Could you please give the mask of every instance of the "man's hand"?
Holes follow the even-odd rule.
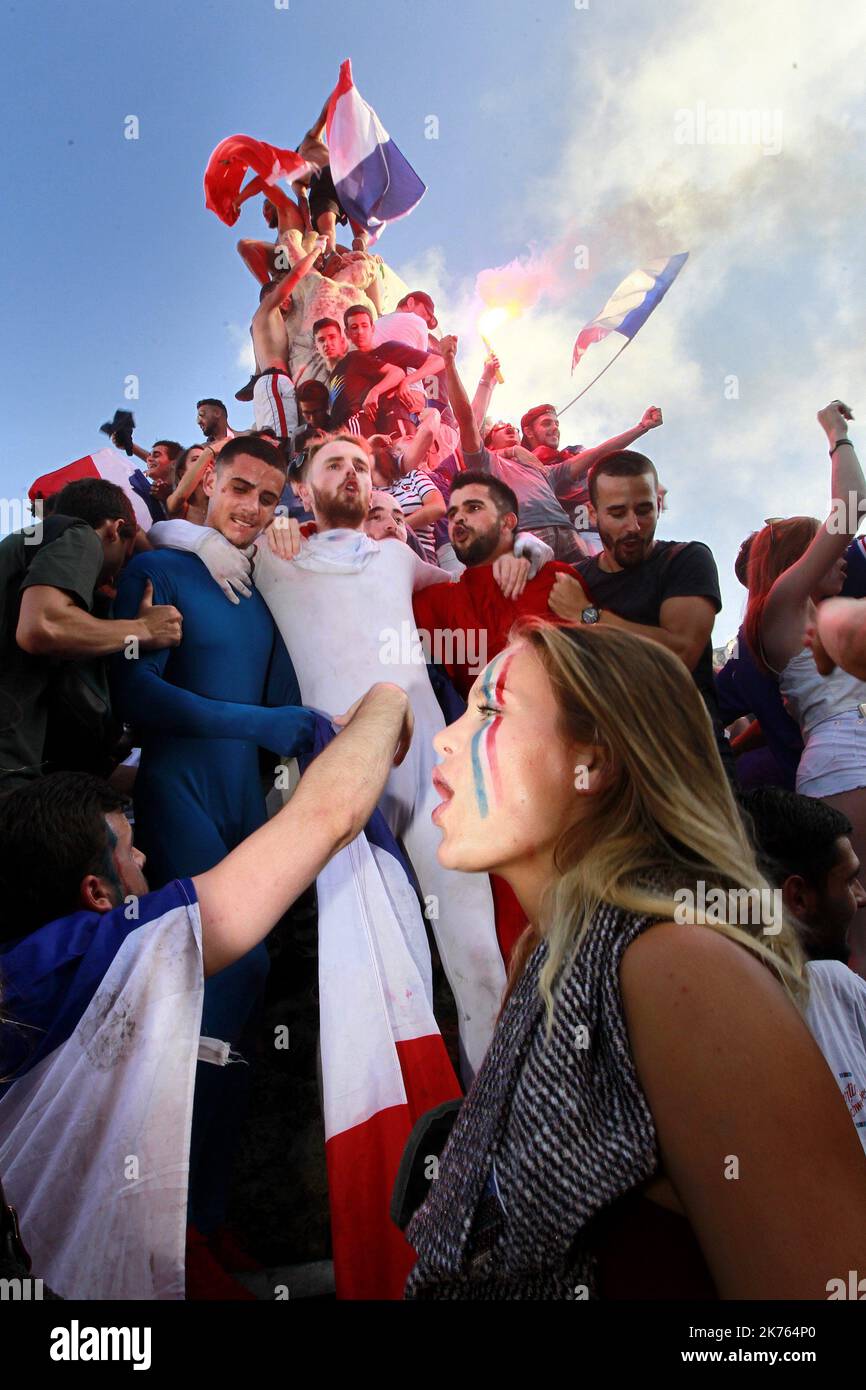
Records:
[[[393,394],[396,398],[412,412],[414,413],[418,411],[419,401],[419,394],[417,388],[413,385],[409,385],[405,379],[403,381]],[[422,391],[420,399],[424,399]]]
[[[375,421],[378,410],[379,402],[381,393],[378,387],[374,386],[370,390],[365,397],[363,407],[363,413],[367,414]]]
[[[333,718],[332,725],[339,730],[347,726],[364,705],[374,699],[386,697],[402,700],[404,707],[403,725],[394,759],[394,766],[399,766],[405,757],[410,745],[414,729],[414,718],[412,708],[408,697],[401,687],[388,683],[377,683],[363,696],[352,704],[344,714]]]
[[[806,629],[804,635],[805,645],[811,648],[818,672],[823,676],[829,676],[836,669],[835,664],[829,656],[823,646],[815,624],[809,624]]]
[[[499,557],[492,566],[493,575],[505,598],[517,599],[524,590],[530,574],[530,563],[528,559],[516,557],[512,554],[507,554]]]
[[[263,533],[272,552],[280,558],[287,561],[294,560],[300,552],[304,541],[297,519],[283,514],[276,516]]]
[[[657,407],[649,407],[644,413],[640,422],[640,428],[644,431],[648,431],[663,424],[662,410]]]
[[[502,457],[510,460],[523,462],[526,465],[543,471],[543,466],[535,456],[522,445],[517,444],[505,449],[499,451]]]
[[[483,366],[481,380],[484,385],[489,385],[495,381],[501,369],[500,361],[496,355],[492,354],[486,358]]]
[[[584,609],[592,605],[592,601],[578,578],[559,572],[555,577],[548,601],[549,608],[559,617],[568,622],[579,623]]]
[[[182,614],[173,605],[154,605],[153,598],[154,592],[152,582],[147,578],[137,616],[148,634],[139,644],[144,651],[159,650],[179,645],[182,639]]]
[[[847,421],[854,419],[853,413],[847,405],[839,400],[835,400],[818,412],[817,417],[819,423],[824,430],[831,445],[841,438],[847,438],[848,432]]]
[[[455,361],[458,343],[458,339],[457,335],[446,335],[439,340],[439,353],[447,363]]]
[[[164,503],[174,490],[174,485],[171,478],[157,480],[151,480],[151,494],[159,503]]]
[[[251,555],[235,547],[218,532],[213,530],[196,552],[230,602],[238,604],[241,596],[249,598],[253,592],[250,587],[251,565]]]

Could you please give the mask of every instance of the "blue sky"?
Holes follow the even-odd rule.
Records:
[[[379,248],[406,280],[435,292],[441,325],[461,331],[461,359],[470,378],[479,365],[477,273],[514,261],[541,268],[548,288],[496,341],[508,380],[493,408],[513,418],[538,399],[564,403],[589,377],[569,374],[572,340],[628,271],[651,257],[689,249],[690,265],[627,354],[567,417],[566,439],[591,444],[632,424],[649,404],[662,405],[667,423],[647,444],[671,493],[660,534],[708,540],[717,555],[726,603],[714,639],[723,641],[736,628],[742,596],[730,571],[738,541],[766,516],[827,510],[829,471],[814,412],[838,394],[866,418],[862,349],[866,334],[864,115],[856,52],[866,30],[860,4],[838,0],[831,25],[808,0],[650,5],[624,0],[538,0],[532,5],[476,0],[463,8],[437,0],[273,4],[273,0],[195,0],[182,6],[158,0],[46,0],[37,8],[19,3],[3,15],[6,60],[0,98],[5,144],[3,331],[3,494],[19,497],[33,477],[101,446],[98,425],[122,404],[125,377],[138,376],[137,437],[145,445],[160,436],[196,441],[195,401],[204,394],[230,399],[244,377],[239,357],[257,291],[234,252],[235,239],[262,226],[255,201],[230,230],[205,210],[200,179],[216,141],[238,131],[293,147],[318,111],[345,57],[352,57],[356,83],[430,189],[413,216],[387,230]],[[780,114],[781,148],[773,153],[742,137],[716,145],[682,143],[674,131],[699,107]],[[140,139],[123,139],[128,115],[138,116]],[[439,139],[425,139],[425,117],[439,119]],[[576,245],[588,247],[589,267],[572,265]],[[246,427],[250,408],[238,407],[231,421]]]

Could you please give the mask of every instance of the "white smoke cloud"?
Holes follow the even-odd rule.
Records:
[[[866,327],[866,273],[860,253],[866,198],[862,156],[864,123],[856,38],[866,36],[863,10],[857,0],[837,0],[831,11],[800,0],[734,0],[722,6],[699,0],[685,8],[641,6],[635,26],[624,24],[620,6],[565,14],[550,25],[551,38],[573,76],[563,148],[541,160],[510,217],[516,260],[500,270],[479,264],[480,287],[534,282],[535,301],[496,331],[494,342],[507,381],[493,399],[495,412],[515,420],[530,404],[550,400],[560,407],[589,381],[601,360],[591,348],[572,379],[569,366],[574,339],[627,272],[650,259],[688,249],[691,258],[666,298],[619,361],[563,419],[564,440],[591,444],[624,430],[651,404],[662,405],[666,424],[643,442],[671,491],[660,534],[709,542],[717,558],[725,604],[713,637],[717,646],[735,630],[744,596],[731,570],[740,539],[769,516],[828,511],[830,466],[814,413],[839,395],[866,419],[862,351]],[[485,353],[476,332],[482,301],[474,277],[453,277],[442,248],[430,248],[403,277],[434,290],[441,330],[461,333],[460,368],[473,387]],[[535,209],[531,233],[547,228],[547,244],[528,246],[526,208]]]

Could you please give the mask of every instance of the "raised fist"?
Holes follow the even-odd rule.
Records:
[[[453,362],[456,357],[458,339],[456,335],[445,335],[439,341],[439,354],[448,362]]]
[[[645,411],[640,423],[640,427],[645,430],[649,430],[660,426],[663,422],[662,412],[660,408],[656,407],[650,407]]]

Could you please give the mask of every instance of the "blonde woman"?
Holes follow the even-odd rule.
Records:
[[[443,799],[432,815],[442,833],[439,860],[450,869],[497,872],[510,883],[532,924],[515,956],[508,994],[491,1045],[443,1152],[438,1179],[406,1232],[419,1258],[406,1292],[413,1298],[826,1298],[829,1281],[862,1264],[866,1241],[866,1165],[843,1100],[799,1013],[806,987],[797,940],[770,897],[764,898],[764,930],[735,925],[748,889],[766,890],[722,770],[706,710],[683,664],[658,644],[603,627],[555,628],[537,621],[527,623],[475,682],[466,714],[433,740],[442,760],[432,775]],[[710,921],[723,897],[727,921]]]

